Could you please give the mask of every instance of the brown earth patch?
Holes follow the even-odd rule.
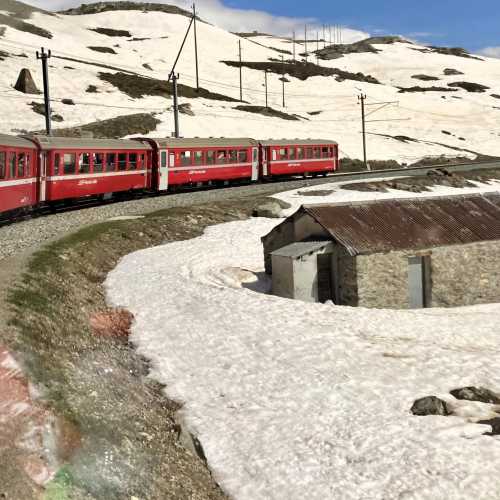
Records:
[[[110,308],[104,311],[94,313],[90,319],[90,324],[93,334],[98,336],[109,337],[120,339],[128,339],[130,332],[130,330],[134,317],[130,312],[125,309],[119,308]]]

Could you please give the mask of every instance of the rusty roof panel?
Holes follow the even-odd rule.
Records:
[[[347,248],[352,255],[403,250],[416,250],[434,247],[494,240],[500,240],[500,193],[496,193],[422,198],[381,200],[367,202],[303,206],[302,210],[314,218],[334,239]]]

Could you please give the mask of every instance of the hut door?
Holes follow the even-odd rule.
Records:
[[[409,307],[413,309],[430,307],[430,292],[429,287],[430,259],[426,256],[408,257],[408,289]]]
[[[323,303],[329,300],[332,300],[333,295],[332,292],[332,265],[331,267],[332,255],[330,254],[321,254],[317,256],[317,276],[318,298],[318,302]]]

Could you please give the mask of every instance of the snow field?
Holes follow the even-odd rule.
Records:
[[[182,416],[203,447],[216,480],[229,495],[238,500],[367,499],[493,499],[499,490],[500,439],[481,435],[490,428],[474,422],[493,417],[500,407],[455,400],[448,391],[471,384],[500,391],[498,322],[500,305],[494,304],[457,309],[410,311],[376,310],[301,303],[256,292],[266,290],[270,284],[263,275],[262,237],[281,220],[254,219],[209,227],[201,237],[145,250],[126,256],[106,280],[110,304],[126,307],[136,316],[131,339],[140,353],[152,361],[152,377],[166,385],[166,395],[183,402]],[[433,394],[446,400],[453,412],[453,417],[415,417],[408,412],[415,399]],[[284,193],[280,198],[300,204],[297,194]],[[336,194],[357,200],[358,192]]]

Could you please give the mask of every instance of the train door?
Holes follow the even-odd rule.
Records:
[[[257,181],[259,176],[259,152],[257,147],[253,147],[252,150],[252,173],[251,180],[253,181]]]
[[[263,176],[267,176],[268,174],[268,148],[264,146],[262,146],[262,174]]]
[[[158,183],[158,190],[163,191],[168,189],[168,165],[170,164],[169,151],[167,150],[159,150],[158,173],[159,178]]]
[[[43,152],[39,154],[39,161],[38,192],[38,201],[42,202],[46,201],[47,197],[46,193],[47,189],[47,175],[48,167],[49,161],[48,163],[49,153],[47,152]]]

